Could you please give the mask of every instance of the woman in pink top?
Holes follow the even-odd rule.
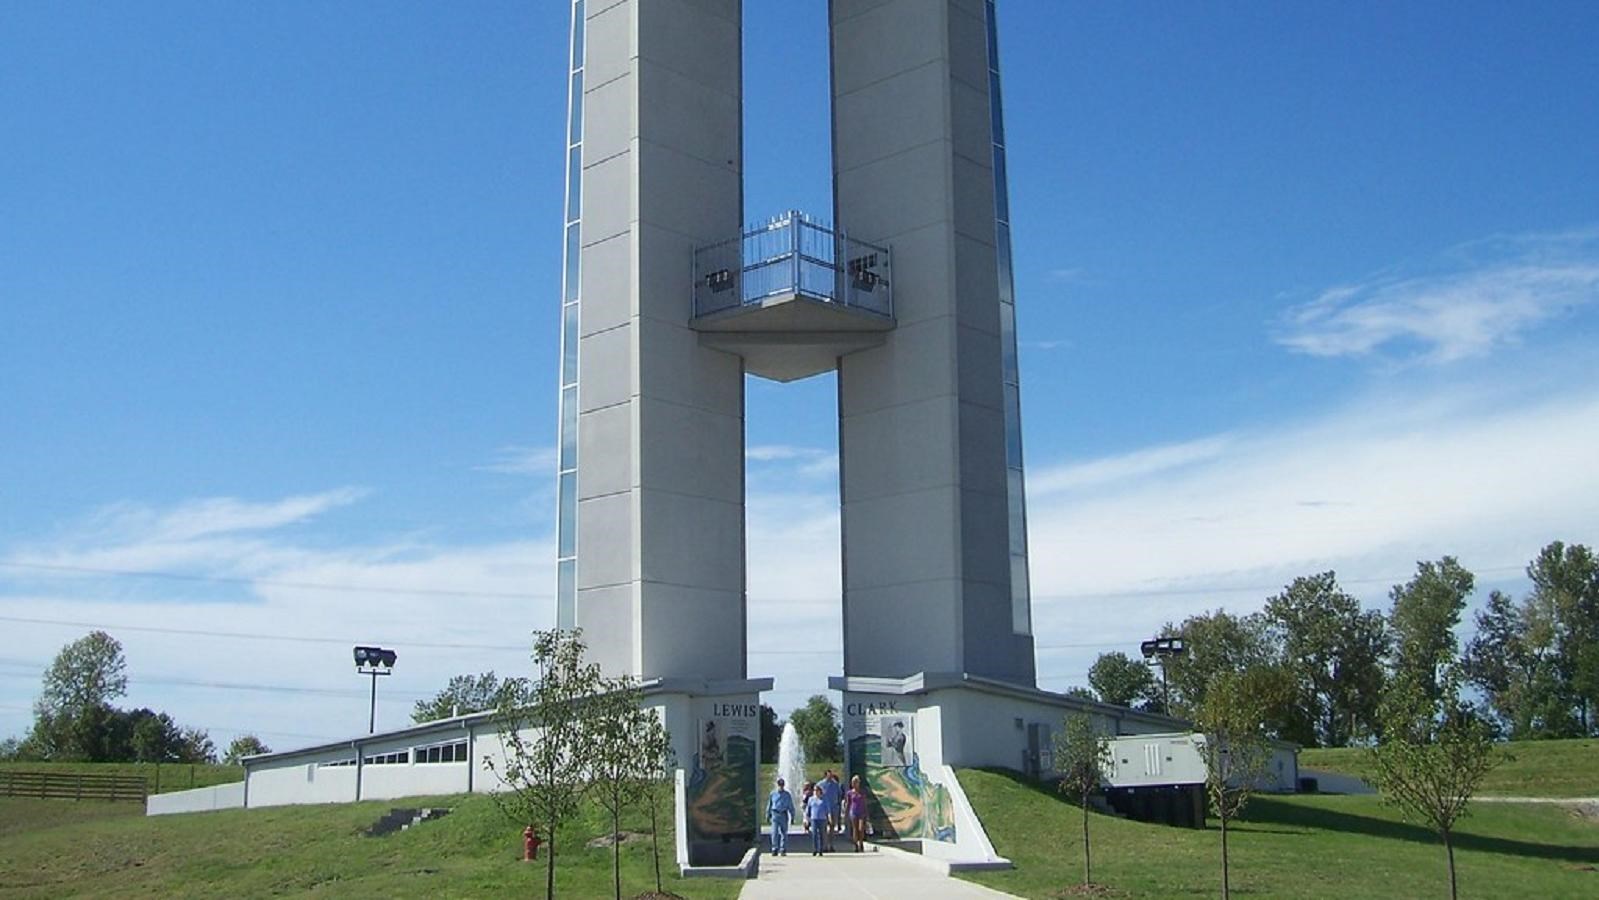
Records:
[[[856,852],[864,852],[866,813],[867,803],[860,776],[856,775],[851,777],[850,788],[845,794],[844,803]]]

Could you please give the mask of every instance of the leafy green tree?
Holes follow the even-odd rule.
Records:
[[[130,714],[134,721],[131,731],[131,756],[134,761],[162,763],[180,760],[184,749],[184,737],[181,729],[168,714],[146,709],[139,709]]]
[[[621,817],[626,809],[640,799],[644,783],[651,773],[652,760],[642,750],[637,741],[646,729],[646,720],[655,718],[655,712],[641,707],[643,696],[637,680],[629,676],[601,680],[598,695],[585,704],[589,793],[610,816],[612,842],[614,897],[621,899],[620,855],[621,851]]]
[[[1172,697],[1172,714],[1192,719],[1202,709],[1208,687],[1223,673],[1234,673],[1271,664],[1277,660],[1267,639],[1265,622],[1260,615],[1236,616],[1221,610],[1189,617],[1178,626],[1168,623],[1163,631],[1166,636],[1182,636],[1187,649],[1185,654],[1168,659],[1166,672]]]
[[[1264,613],[1270,632],[1282,652],[1283,666],[1293,682],[1298,717],[1310,726],[1301,743],[1337,747],[1376,732],[1388,644],[1385,623],[1380,612],[1362,610],[1358,601],[1338,586],[1334,572],[1297,578],[1267,602]]]
[[[759,711],[760,743],[760,761],[764,764],[775,764],[778,759],[782,728],[774,709],[766,704],[760,704]]]
[[[109,703],[127,692],[126,663],[120,643],[103,631],[95,631],[66,645],[60,650],[43,676],[41,693],[35,704],[35,722],[28,741],[41,758],[56,760],[116,761],[127,740],[118,741],[114,732],[119,714]]]
[[[445,688],[433,697],[415,702],[412,714],[413,722],[422,723],[464,714],[483,711],[496,708],[501,683],[493,671],[478,675],[460,675],[452,677]]]
[[[245,734],[237,737],[230,743],[224,757],[224,763],[231,765],[237,765],[244,757],[264,754],[272,752],[270,748],[256,736],[251,734]]]
[[[1086,687],[1079,685],[1074,685],[1065,689],[1063,693],[1067,696],[1092,702],[1099,702],[1099,696],[1092,690]]]
[[[794,725],[807,759],[813,761],[835,761],[841,758],[841,741],[837,710],[825,695],[818,694],[810,697],[804,706],[794,711],[788,719]]]
[[[1161,707],[1161,691],[1147,664],[1133,659],[1124,653],[1118,651],[1100,654],[1091,667],[1088,676],[1090,685],[1101,702],[1121,706],[1131,707],[1135,705],[1157,709]]]
[[[1082,842],[1084,858],[1083,885],[1092,884],[1089,821],[1089,805],[1093,795],[1099,789],[1111,760],[1109,742],[1098,732],[1089,716],[1079,713],[1064,716],[1062,729],[1055,739],[1055,764],[1062,777],[1060,788],[1070,799],[1080,803],[1082,811]]]
[[[1599,659],[1591,660],[1592,648],[1599,644],[1599,561],[1588,547],[1579,544],[1569,545],[1556,541],[1544,547],[1527,568],[1527,576],[1534,583],[1528,604],[1546,619],[1547,637],[1553,649],[1556,672],[1563,692],[1576,709],[1581,734],[1591,732],[1590,709],[1599,685]]]
[[[126,665],[121,643],[103,631],[95,631],[61,648],[43,677],[43,688],[39,703],[52,711],[72,713],[94,707],[108,705],[112,700],[125,695],[127,686]]]
[[[544,832],[547,843],[546,897],[555,898],[556,839],[560,826],[577,812],[587,778],[589,702],[600,692],[601,676],[598,666],[584,661],[584,648],[579,631],[556,630],[534,632],[533,658],[538,680],[511,679],[503,684],[495,714],[502,750],[499,759],[487,754],[483,762],[506,788],[491,795],[501,810],[517,825],[526,824]]]
[[[674,799],[676,763],[670,735],[659,715],[650,715],[637,737],[637,746],[642,764],[638,774],[640,779],[637,790],[640,802],[648,816],[651,829],[653,862],[657,897],[667,896],[662,884],[660,836],[664,819],[671,809]]]
[[[1458,644],[1454,632],[1474,586],[1474,576],[1449,555],[1436,562],[1418,561],[1416,575],[1404,585],[1395,586],[1390,593],[1392,604],[1389,620],[1394,639],[1393,673],[1394,679],[1415,685],[1427,699],[1437,699],[1445,667],[1453,662],[1458,652]]]
[[[1206,789],[1212,813],[1219,819],[1221,838],[1222,896],[1230,899],[1230,866],[1228,840],[1230,823],[1242,812],[1268,767],[1272,750],[1265,728],[1266,706],[1258,679],[1265,670],[1257,669],[1253,671],[1225,672],[1217,676],[1207,693],[1195,722],[1201,733],[1198,739],[1200,753],[1206,767]]]
[[[1396,680],[1384,705],[1386,725],[1382,742],[1373,749],[1377,785],[1385,800],[1438,832],[1447,853],[1450,897],[1457,897],[1457,881],[1452,838],[1456,825],[1487,773],[1502,760],[1494,746],[1491,728],[1470,706],[1459,701],[1457,680],[1450,674],[1442,680],[1435,695],[1429,696],[1425,686],[1410,680]]]
[[[215,746],[206,730],[198,727],[191,727],[182,729],[182,742],[179,761],[195,764],[213,764],[217,762],[217,754]]]

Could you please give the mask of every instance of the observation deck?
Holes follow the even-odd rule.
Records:
[[[746,372],[777,381],[788,382],[835,369],[840,356],[881,344],[894,323],[889,249],[856,240],[793,209],[730,240],[698,249],[694,252],[694,285],[691,327],[700,333],[701,344],[743,356]]]

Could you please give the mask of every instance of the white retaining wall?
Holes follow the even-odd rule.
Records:
[[[147,816],[208,811],[235,808],[242,808],[245,804],[245,782],[233,783],[169,793],[150,795],[147,799]]]

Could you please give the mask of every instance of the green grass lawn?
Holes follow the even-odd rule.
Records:
[[[342,897],[544,897],[544,864],[522,864],[520,830],[509,823],[487,796],[457,797],[241,810],[146,818],[128,813],[136,804],[97,804],[0,798],[0,898],[123,897],[243,897],[320,894]],[[588,809],[582,820],[563,830],[557,888],[562,897],[611,896],[610,848],[586,849],[586,841],[608,832],[608,823],[597,809]],[[670,821],[661,841],[666,889],[693,898],[736,898],[743,882],[717,879],[676,879]],[[449,817],[382,838],[368,838],[359,833],[394,806],[454,806]],[[622,866],[624,897],[654,889],[650,841],[624,843]],[[623,829],[642,833],[648,827],[640,816],[624,820]]]
[[[1426,897],[1447,895],[1445,850],[1430,831],[1403,821],[1395,811],[1373,796],[1267,796],[1254,799],[1230,838],[1233,889],[1246,896],[1296,898]],[[1599,823],[1558,805],[1475,804],[1462,824],[1456,844],[1461,897],[1599,898]],[[1003,771],[961,770],[960,779],[998,851],[1018,864],[1015,870],[963,875],[991,887],[1027,897],[1051,897],[1082,879],[1081,812],[1049,789]],[[1125,896],[1160,897],[1219,894],[1219,830],[1181,829],[1135,822],[1095,813],[1090,817],[1095,879]]]
[[[87,773],[113,775],[135,775],[145,777],[152,793],[164,793],[242,781],[245,775],[241,766],[134,763],[68,763],[46,762],[0,762],[0,771],[42,771],[60,773]]]
[[[1480,790],[1485,795],[1544,797],[1599,797],[1599,738],[1561,740],[1506,742],[1498,746],[1513,759],[1502,764],[1489,773]],[[1373,770],[1369,752],[1362,748],[1305,749],[1300,755],[1300,768],[1325,770],[1368,778]]]

